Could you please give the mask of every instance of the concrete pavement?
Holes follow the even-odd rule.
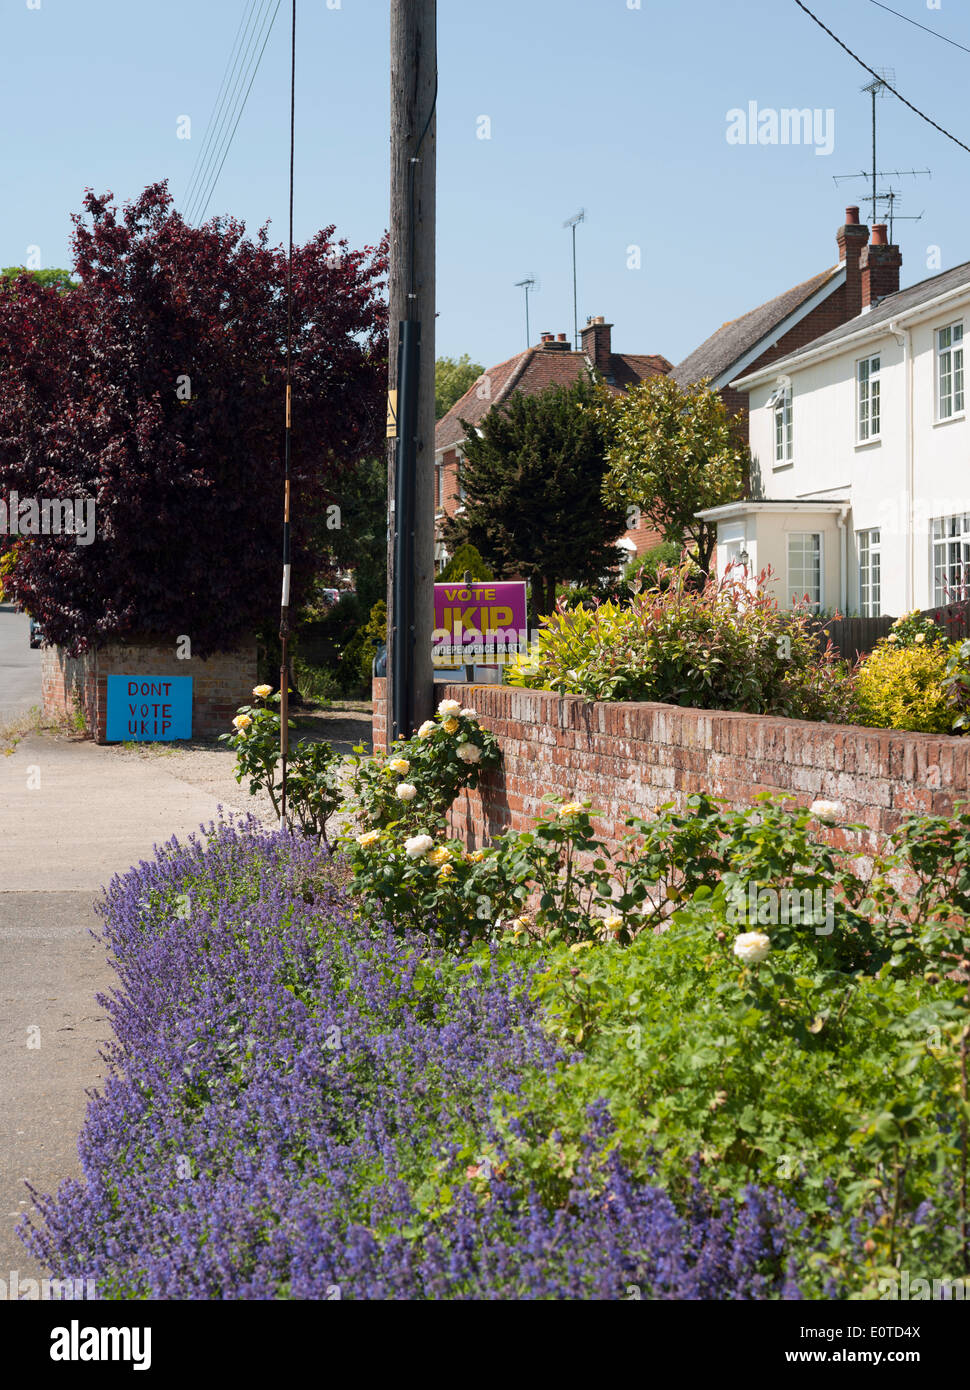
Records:
[[[99,1051],[111,1030],[94,996],[114,986],[102,947],[89,934],[99,922],[91,908],[104,882],[151,854],[154,843],[189,833],[216,817],[217,799],[166,771],[164,759],[125,759],[93,744],[55,735],[29,735],[6,757],[0,757],[0,1280],[16,1269],[23,1279],[42,1275],[13,1232],[17,1219],[29,1206],[24,1179],[41,1191],[55,1190],[65,1177],[79,1175],[75,1140],[86,1110],[86,1092],[103,1077]]]

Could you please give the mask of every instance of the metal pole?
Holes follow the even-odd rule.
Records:
[[[291,557],[290,519],[291,513],[291,427],[292,405],[292,298],[295,120],[296,0],[292,0],[291,49],[290,138],[289,189],[289,231],[287,277],[287,322],[285,396],[284,455],[283,581],[282,587],[280,629],[281,655],[280,684],[280,739],[281,773],[280,827],[285,829],[287,808],[288,719],[289,669],[288,648]]]
[[[872,218],[873,226],[878,221],[876,200],[877,180],[877,123],[876,104],[878,89],[875,85],[872,92]]]
[[[574,301],[574,350],[578,350],[579,345],[578,322],[577,266],[576,235],[576,223],[574,222],[572,229],[573,275]]]
[[[529,286],[526,284],[525,291],[526,332],[526,346],[527,350],[531,344],[529,308]]]

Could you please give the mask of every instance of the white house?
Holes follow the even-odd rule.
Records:
[[[699,513],[717,523],[719,570],[733,559],[746,559],[750,574],[772,566],[780,600],[807,594],[817,610],[893,616],[966,597],[970,591],[970,430],[966,410],[964,336],[970,326],[970,262],[899,292],[899,251],[886,243],[885,228],[876,225],[870,245],[862,254],[862,313],[822,337],[730,384],[749,392],[752,498]]]

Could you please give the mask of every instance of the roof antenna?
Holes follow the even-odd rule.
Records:
[[[877,148],[877,100],[892,94],[891,89],[896,80],[895,72],[892,68],[875,69],[877,75],[861,87],[860,91],[870,95],[872,106],[872,161],[871,170],[853,174],[834,176],[836,184],[846,180],[865,179],[870,182],[871,193],[862,200],[871,204],[871,221],[874,225],[879,217],[879,202],[887,203],[889,242],[893,244],[893,225],[896,220],[921,220],[923,214],[908,217],[895,213],[895,205],[902,196],[890,186],[888,192],[880,194],[877,190],[877,180],[881,178],[931,176],[930,169],[878,171]]]
[[[526,336],[526,348],[528,349],[531,345],[529,310],[529,296],[530,290],[533,292],[540,288],[539,283],[535,275],[530,273],[522,281],[516,282],[516,288],[524,288],[525,294]]]
[[[579,351],[578,308],[577,279],[576,242],[576,226],[585,221],[586,217],[585,208],[563,223],[563,228],[572,230],[573,285],[574,295],[574,350]]]

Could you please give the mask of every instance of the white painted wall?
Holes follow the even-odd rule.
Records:
[[[882,612],[898,615],[907,607],[928,608],[933,602],[930,531],[930,518],[970,511],[970,424],[965,415],[943,423],[937,421],[936,330],[958,320],[964,322],[966,386],[970,384],[970,290],[957,301],[911,328],[914,474],[912,514],[907,493],[906,376],[904,346],[888,327],[881,324],[870,342],[852,345],[831,358],[788,371],[792,385],[794,458],[791,464],[774,466],[774,413],[765,407],[776,382],[754,386],[750,393],[750,440],[765,499],[845,498],[851,502],[848,591],[848,610],[858,611],[858,571],[854,533],[879,526],[882,544]],[[882,420],[880,441],[860,445],[856,438],[856,365],[859,358],[877,353],[882,357]],[[913,593],[907,594],[908,534],[913,531]],[[757,530],[761,539],[765,514],[759,514]]]

